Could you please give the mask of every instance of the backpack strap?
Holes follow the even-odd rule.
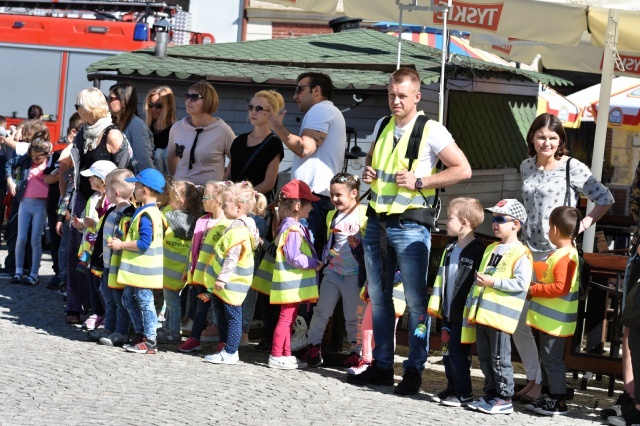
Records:
[[[418,155],[420,147],[420,143],[423,135],[424,129],[428,120],[424,115],[418,115],[416,118],[409,140],[405,156],[409,161],[409,170],[413,169],[412,168],[413,161],[418,158]]]

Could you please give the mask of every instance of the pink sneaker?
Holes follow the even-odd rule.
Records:
[[[188,353],[196,351],[200,351],[201,349],[200,341],[194,338],[189,337],[183,344],[179,346],[179,350],[184,353]]]
[[[82,325],[81,327],[82,329],[91,330],[95,330],[104,320],[102,316],[99,316],[94,314],[94,315],[89,316]]]
[[[343,362],[343,366],[346,368],[350,368],[356,366],[360,363],[360,358],[359,354],[355,352],[351,352],[351,353]]]

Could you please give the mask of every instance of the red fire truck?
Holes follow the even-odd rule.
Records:
[[[153,22],[164,17],[176,24],[176,14],[183,13],[177,7],[159,3],[124,1],[72,1],[0,0],[0,109],[0,114],[6,117],[9,125],[18,123],[27,118],[28,107],[34,103],[43,107],[44,119],[50,129],[53,141],[63,137],[69,117],[75,112],[74,103],[78,91],[93,85],[87,80],[86,68],[92,63],[112,55],[154,46]],[[189,43],[214,43],[213,35],[183,31],[190,34]],[[173,31],[182,31],[174,24]]]

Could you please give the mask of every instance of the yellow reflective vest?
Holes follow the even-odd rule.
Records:
[[[212,290],[214,294],[226,303],[235,306],[241,306],[250,287],[253,276],[254,266],[253,238],[248,227],[244,226],[229,227],[216,244],[213,251],[213,255],[207,265],[204,276],[204,283],[208,290]],[[242,247],[240,256],[236,265],[229,278],[229,282],[226,283],[224,289],[220,290],[215,290],[215,283],[230,249],[239,245]]]
[[[214,226],[205,233],[200,249],[198,253],[195,266],[192,273],[190,267],[188,267],[187,284],[192,285],[200,285],[204,286],[204,274],[209,261],[213,255],[214,247],[221,237],[232,221],[223,216]],[[193,265],[194,260],[190,249],[189,258],[189,265]]]
[[[575,262],[576,267],[572,279],[569,293],[565,296],[552,298],[532,297],[526,320],[527,325],[554,336],[563,337],[573,336],[577,322],[577,313],[579,301],[579,286],[577,266],[579,261],[578,256],[578,252],[574,247],[559,249],[552,253],[546,261],[548,266],[546,271],[540,282],[544,284],[550,284],[554,282],[554,269],[558,261],[565,257],[569,257],[570,260]]]
[[[399,187],[395,181],[395,173],[402,170],[409,170],[409,161],[406,157],[406,153],[413,126],[407,128],[394,149],[394,136],[395,120],[393,116],[387,125],[382,131],[379,139],[374,143],[376,144],[372,160],[372,167],[375,171],[377,177],[371,184],[371,198],[370,205],[377,213],[400,214],[407,210],[430,207],[424,199],[435,195],[435,188],[421,189],[422,194],[416,190]],[[411,171],[415,172],[422,157],[429,148],[426,143],[430,126],[439,124],[429,119],[425,125],[419,149],[418,157],[412,164]],[[428,171],[427,175],[435,174],[435,168]]]
[[[516,328],[525,302],[528,289],[530,283],[526,283],[525,288],[518,292],[507,292],[491,287],[480,287],[474,284],[468,296],[463,315],[463,326],[461,338],[461,343],[475,343],[475,328],[469,325],[475,323],[484,325],[512,334]],[[526,256],[533,269],[533,261],[529,248],[520,243],[510,248],[503,256],[492,274],[493,278],[502,279],[512,278],[515,265],[522,256]],[[493,251],[500,244],[496,242],[488,246],[484,254],[479,270],[487,272],[487,267]]]
[[[319,295],[318,292],[318,277],[316,269],[305,269],[295,268],[286,262],[283,250],[290,232],[295,232],[300,234],[302,243],[301,242],[300,250],[303,254],[311,258],[318,259],[311,243],[306,236],[304,231],[297,225],[293,225],[282,232],[278,237],[276,255],[274,263],[272,282],[270,293],[270,302],[273,304],[285,304],[317,300]]]
[[[186,282],[182,277],[187,268],[191,241],[188,239],[182,239],[177,237],[169,225],[165,232],[165,236],[163,242],[163,287],[170,290],[177,291],[181,291],[184,287]]]
[[[117,282],[117,275],[121,262],[122,254],[122,250],[112,250],[109,262],[109,266],[108,287],[114,289],[124,289],[124,285]],[[132,218],[131,213],[123,213],[119,221],[114,229],[114,233],[119,234],[126,235],[130,226]],[[107,241],[114,236],[103,236]],[[130,205],[127,209],[132,207]]]
[[[125,241],[136,241],[140,239],[139,228],[141,215],[146,215],[151,219],[153,230],[153,236],[151,244],[147,250],[141,251],[123,250],[121,260],[120,267],[117,273],[117,283],[129,286],[151,289],[163,289],[163,250],[164,228],[164,219],[160,211],[154,204],[150,206],[145,206],[133,219],[125,239]]]

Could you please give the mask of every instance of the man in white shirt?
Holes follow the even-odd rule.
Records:
[[[313,207],[308,220],[310,231],[314,234],[316,251],[321,254],[326,238],[326,227],[325,220],[327,212],[332,208],[329,198],[330,181],[336,173],[340,172],[343,166],[346,146],[346,127],[344,117],[331,101],[333,86],[329,76],[321,73],[309,72],[298,75],[294,99],[300,109],[305,115],[298,135],[291,133],[283,124],[286,109],[277,115],[269,111],[269,125],[272,130],[294,154],[291,173],[292,179],[298,179],[307,183],[315,195],[321,197],[319,201],[313,203]]]

